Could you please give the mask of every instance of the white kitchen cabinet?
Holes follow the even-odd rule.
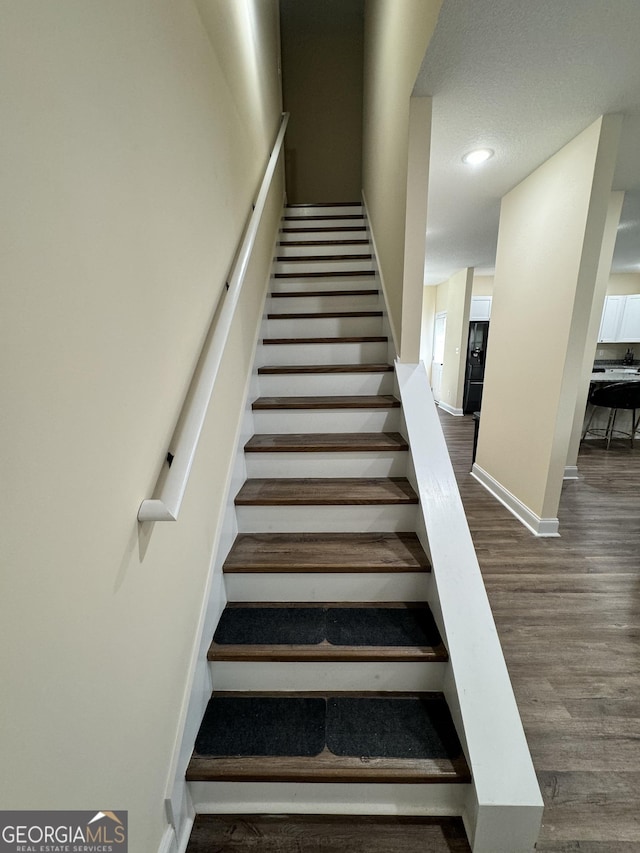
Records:
[[[598,338],[598,342],[616,342],[620,340],[618,336],[626,298],[625,296],[612,295],[606,297]]]
[[[472,297],[471,302],[470,315],[469,319],[471,322],[478,321],[490,321],[492,298],[491,296],[482,296],[480,297]]]
[[[640,342],[640,294],[635,294],[626,296],[618,334],[618,341],[625,343],[629,343]]]

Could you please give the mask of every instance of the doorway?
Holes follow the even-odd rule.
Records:
[[[441,394],[441,386],[444,354],[446,327],[446,312],[440,312],[435,315],[431,373],[431,382],[433,395],[435,400],[439,401]]]

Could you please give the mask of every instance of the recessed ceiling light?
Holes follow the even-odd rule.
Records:
[[[484,162],[489,159],[494,155],[494,150],[487,148],[479,148],[481,149],[476,149],[469,152],[462,157],[463,162],[470,165],[477,165]]]

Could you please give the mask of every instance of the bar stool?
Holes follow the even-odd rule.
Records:
[[[594,385],[589,392],[588,402],[594,407],[583,433],[583,440],[590,431],[589,428],[597,407],[609,408],[610,412],[604,437],[607,441],[608,450],[614,430],[618,409],[631,411],[631,425],[630,442],[633,449],[635,433],[640,423],[640,415],[636,415],[640,408],[640,381],[634,382],[621,382],[604,385]]]

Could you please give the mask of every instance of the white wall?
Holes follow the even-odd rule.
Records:
[[[3,132],[1,185],[3,277],[1,300],[3,490],[2,495],[2,672],[0,801],[4,809],[129,809],[132,851],[155,851],[166,824],[163,797],[201,601],[215,539],[227,474],[281,199],[282,184],[277,182],[216,390],[216,396],[178,524],[138,527],[135,514],[141,500],[150,495],[204,337],[275,137],[281,105],[277,60],[277,3],[263,0],[185,0],[108,0],[24,0],[3,4],[0,34],[0,80]]]

